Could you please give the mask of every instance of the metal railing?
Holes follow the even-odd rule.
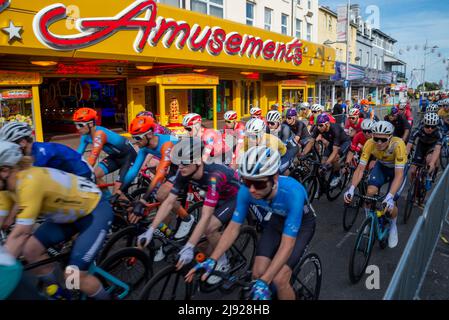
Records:
[[[419,299],[419,294],[439,239],[443,224],[447,219],[449,204],[447,197],[447,191],[449,187],[449,166],[444,172],[428,200],[423,212],[422,216],[420,216],[414,228],[383,298],[385,300],[406,300]]]

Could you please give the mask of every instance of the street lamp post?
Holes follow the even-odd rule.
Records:
[[[350,0],[348,0],[347,7],[347,17],[346,36],[346,74],[345,79],[347,83],[349,79],[349,62],[350,64],[349,57],[349,50],[350,38],[349,40],[350,34]],[[345,93],[346,93],[345,97],[346,96],[345,100],[349,100],[350,92],[349,94],[350,86],[347,87]]]
[[[430,52],[426,52],[428,48],[429,49],[433,50],[439,48],[438,46],[429,47],[427,46],[428,42],[427,39],[424,48],[424,58],[423,75],[423,90],[425,93],[426,89],[426,82],[425,78],[426,70],[426,58],[428,54],[432,53],[432,51]]]

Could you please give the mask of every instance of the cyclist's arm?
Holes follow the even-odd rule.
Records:
[[[237,195],[237,203],[236,208],[233,214],[231,221],[226,228],[211,256],[212,259],[218,260],[232,245],[238,237],[240,228],[245,220],[249,207],[250,199],[250,195],[247,187],[241,186]]]
[[[345,161],[346,164],[350,164],[352,161],[354,157],[354,152],[353,150],[349,150]]]
[[[390,192],[392,195],[396,195],[396,194],[400,188],[403,182],[404,174],[404,169],[403,167],[401,168],[396,167],[394,173],[394,178],[390,188],[389,194]]]
[[[171,193],[170,193],[164,201],[163,201],[158,210],[151,225],[154,229],[158,228],[159,225],[167,218],[174,206],[177,200],[178,195]]]
[[[123,180],[123,182],[120,188],[121,191],[126,190],[129,186],[134,180],[137,176],[141,167],[142,167],[147,155],[146,151],[144,149],[140,149],[136,158],[135,162],[126,174]]]
[[[403,182],[404,176],[404,168],[406,164],[407,160],[406,152],[404,143],[400,142],[401,143],[398,143],[395,149],[395,175],[389,191],[392,195],[396,195],[396,194],[400,188]]]
[[[82,155],[83,155],[89,143],[87,141],[87,137],[84,135],[81,137],[80,144],[78,147],[77,152],[81,154]]]
[[[155,187],[160,186],[164,180],[166,176],[169,166],[170,168],[171,162],[170,154],[174,144],[171,142],[165,142],[161,148],[161,158],[158,165],[157,164],[156,173],[150,184],[149,188],[147,192],[149,195],[153,191]]]
[[[274,278],[280,271],[287,262],[294,248],[302,219],[304,203],[307,196],[307,194],[303,187],[294,191],[291,198],[295,200],[289,203],[289,210],[288,215],[284,223],[284,229],[280,245],[271,263],[261,278],[263,280],[268,283],[271,283]]]
[[[107,134],[100,130],[95,133],[95,136],[93,140],[93,147],[90,155],[87,160],[89,164],[93,167],[95,164],[102,150],[104,145],[107,141]]]
[[[14,204],[13,200],[9,197],[8,192],[4,191],[0,191],[0,228],[1,228],[3,224],[7,219],[11,212],[14,205]]]
[[[355,189],[359,184],[363,178],[364,172],[371,155],[371,153],[367,148],[366,149],[367,145],[366,143],[363,149],[359,164],[356,169],[353,176],[351,184]]]
[[[191,236],[188,241],[188,243],[192,244],[193,246],[197,245],[201,237],[205,232],[215,211],[215,207],[211,207],[207,205],[204,205],[201,211],[201,217],[194,229]]]

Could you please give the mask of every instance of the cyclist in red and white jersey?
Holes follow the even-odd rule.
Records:
[[[236,163],[237,153],[244,141],[245,131],[245,123],[242,121],[238,121],[238,117],[237,112],[231,110],[224,113],[225,126],[223,130],[223,140],[226,144],[228,146],[233,150],[233,159],[232,166],[237,168]]]

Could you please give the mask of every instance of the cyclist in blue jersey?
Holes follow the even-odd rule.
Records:
[[[129,168],[132,166],[136,158],[137,154],[130,142],[124,137],[106,128],[96,125],[97,112],[90,108],[81,108],[76,111],[73,117],[75,125],[81,135],[81,140],[77,152],[83,155],[88,145],[92,143],[93,147],[87,161],[92,167],[94,167],[102,150],[109,155],[99,163],[95,170],[95,177],[99,180],[106,175],[114,172],[120,170],[119,175],[114,190],[114,194],[119,189]]]
[[[190,283],[195,272],[200,269],[204,269],[205,273],[202,277],[203,282],[208,277],[216,264],[217,259],[225,253],[232,245],[239,235],[240,226],[244,223],[250,205],[256,205],[263,216],[257,218],[262,221],[263,231],[259,241],[252,273],[255,280],[251,291],[253,300],[266,300],[271,298],[270,284],[274,284],[279,299],[284,300],[296,299],[295,294],[290,282],[293,269],[299,262],[315,232],[315,216],[308,206],[304,207],[307,202],[307,192],[301,184],[292,178],[283,176],[279,176],[280,156],[279,152],[265,146],[257,146],[249,149],[244,155],[240,167],[240,174],[243,179],[243,183],[239,190],[237,198],[237,205],[231,221],[225,230],[210,258],[196,265],[186,276],[186,281]]]
[[[39,167],[48,167],[57,169],[83,177],[93,181],[95,180],[92,167],[85,161],[79,153],[67,146],[56,143],[49,143],[33,142],[33,133],[31,128],[28,124],[20,122],[9,122],[0,129],[0,140],[2,140],[18,144],[21,148],[24,154],[33,156],[34,160],[33,165]]]

